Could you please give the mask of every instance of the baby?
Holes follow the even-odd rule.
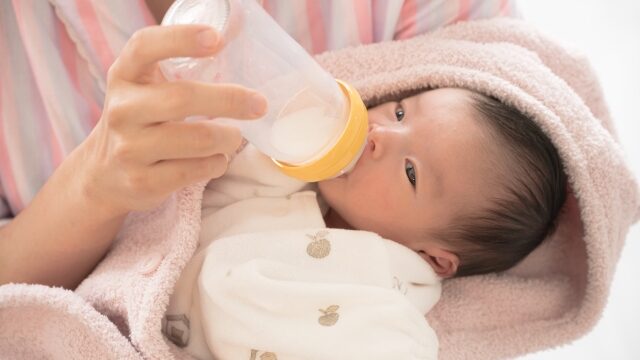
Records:
[[[343,227],[370,231],[402,244],[420,254],[440,277],[465,276],[506,270],[530,253],[553,228],[554,219],[564,201],[566,178],[557,152],[551,142],[534,123],[516,110],[488,97],[465,90],[448,88],[431,90],[380,105],[369,111],[370,130],[368,147],[354,171],[345,177],[319,183],[320,192],[331,208],[326,217],[327,227]]]
[[[225,177],[211,182],[205,190],[202,211],[202,227],[198,249],[177,283],[163,322],[163,332],[172,341],[200,359],[424,359],[437,357],[438,341],[423,315],[439,300],[440,279],[503,271],[521,261],[554,229],[554,221],[564,201],[566,180],[557,151],[539,128],[523,114],[491,97],[459,88],[437,88],[399,96],[368,110],[370,126],[366,148],[351,173],[315,184],[305,184],[280,174],[271,161],[249,145],[234,158]],[[282,229],[309,229],[306,239],[297,238]],[[363,231],[321,230],[325,228]]]

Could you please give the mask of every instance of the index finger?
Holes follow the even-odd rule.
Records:
[[[174,57],[200,57],[210,55],[216,52],[222,43],[219,34],[210,26],[194,24],[187,25],[152,26],[136,31],[126,44],[111,70],[116,77],[129,81],[134,81],[150,73],[155,69],[154,65],[161,60]]]

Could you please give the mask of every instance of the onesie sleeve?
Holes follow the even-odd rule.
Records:
[[[245,199],[259,197],[284,197],[303,190],[310,186],[309,184],[285,175],[273,162],[269,157],[263,154],[251,144],[245,143],[233,158],[224,176],[209,182],[205,188],[202,201],[203,217],[233,203]]]
[[[217,240],[208,249],[198,281],[199,300],[201,308],[201,322],[206,342],[215,358],[222,359],[344,359],[437,359],[438,339],[421,311],[408,298],[399,282],[423,281],[421,288],[431,288],[439,295],[440,285],[427,263],[421,267],[425,274],[414,274],[407,278],[409,267],[396,274],[388,258],[401,255],[404,259],[397,259],[399,263],[423,260],[408,248],[393,247],[394,254],[390,254],[387,241],[372,233],[357,231],[317,229],[305,232],[297,231],[242,235]]]

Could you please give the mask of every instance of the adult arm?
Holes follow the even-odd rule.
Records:
[[[184,56],[205,56],[215,53],[220,46],[217,33],[205,26],[191,26],[151,27],[140,30],[129,41],[109,71],[105,104],[100,120],[87,139],[76,148],[55,171],[29,205],[10,222],[0,229],[0,285],[12,282],[36,283],[73,289],[88,275],[107,251],[129,211],[154,208],[173,192],[192,183],[221,176],[226,171],[228,155],[234,152],[242,141],[238,129],[217,124],[213,121],[183,122],[184,118],[192,114],[213,117],[256,118],[266,109],[266,100],[254,91],[239,86],[219,84],[215,85],[184,81],[166,82],[156,63],[164,58]]]

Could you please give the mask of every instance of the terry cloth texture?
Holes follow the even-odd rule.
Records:
[[[429,322],[440,337],[440,359],[498,359],[511,357],[567,343],[585,334],[600,318],[628,227],[640,217],[640,191],[624,159],[597,80],[586,59],[562,48],[520,20],[495,19],[459,24],[410,40],[369,45],[323,54],[316,59],[336,77],[353,84],[369,106],[410,91],[434,87],[460,87],[491,95],[531,116],[558,148],[569,178],[569,195],[557,232],[515,268],[505,273],[456,279],[444,282],[442,299],[428,315]],[[161,321],[174,285],[196,247],[200,224],[200,206],[204,184],[198,184],[179,191],[153,211],[131,214],[108,255],[74,293],[35,285],[4,285],[0,290],[0,355],[17,358],[114,359],[150,359],[189,358],[183,351],[164,338],[161,332]]]

